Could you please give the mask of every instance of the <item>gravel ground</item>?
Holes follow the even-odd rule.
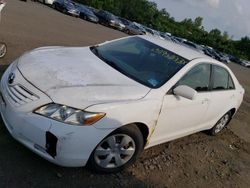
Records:
[[[56,166],[42,159],[25,148],[20,144],[13,140],[1,122],[0,125],[0,187],[93,187],[193,187],[226,187],[230,187],[234,188],[239,187],[250,187],[250,83],[249,76],[250,70],[235,64],[230,64],[230,66],[235,73],[246,90],[246,93],[243,104],[229,127],[221,135],[214,137],[208,136],[204,133],[199,133],[157,146],[145,151],[140,158],[134,165],[122,172],[117,174],[107,175],[94,174],[84,168],[64,168]],[[7,6],[2,15],[2,22],[0,25],[0,40],[5,41],[8,45],[8,53],[6,57],[0,60],[0,69],[2,73],[7,65],[26,51],[30,50],[37,47],[51,45],[56,46],[60,45],[69,46],[85,46],[124,36],[125,34],[102,26],[64,15],[48,7],[41,4],[28,1],[27,3],[15,0],[9,0]]]

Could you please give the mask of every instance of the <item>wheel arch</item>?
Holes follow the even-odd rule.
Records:
[[[236,108],[232,108],[232,109],[228,111],[231,112],[231,117],[233,117],[234,116],[236,112]]]
[[[137,122],[133,122],[135,123],[131,123],[123,126],[128,126],[135,125],[140,131],[143,137],[144,145],[145,148],[149,134],[149,128],[145,123]]]

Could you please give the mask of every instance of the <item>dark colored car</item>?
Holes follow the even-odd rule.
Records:
[[[212,49],[205,47],[203,51],[205,54],[215,59],[215,56],[212,50]]]
[[[214,59],[215,59],[222,62],[227,63],[231,62],[230,61],[230,59],[225,55],[221,52],[216,50],[213,50]]]
[[[98,17],[91,11],[93,10],[91,10],[87,7],[83,5],[79,4],[76,5],[76,6],[80,13],[79,12],[79,17],[85,20],[90,21],[96,23],[100,22],[99,21]]]
[[[117,18],[126,26],[127,26],[133,23],[133,22],[130,21],[124,18],[118,17]]]
[[[91,10],[95,15],[99,10],[90,6],[87,6],[87,8]]]
[[[126,33],[130,35],[143,35],[147,33],[138,26],[131,22],[128,26],[127,24],[124,30],[125,32]]]
[[[231,61],[235,63],[240,64],[241,64],[241,60],[238,58],[232,55],[229,55],[230,62]]]
[[[160,32],[160,34],[159,32],[160,36],[166,40],[174,42],[171,37],[172,36],[167,35],[166,33]]]
[[[195,43],[190,41],[184,40],[182,43],[186,46],[195,50],[203,54],[204,54],[204,52],[201,46]]]
[[[218,52],[220,57],[219,58],[220,61],[224,63],[228,63],[227,64],[231,61],[230,60],[228,55],[221,52]]]
[[[55,0],[52,5],[53,8],[66,14],[73,15],[71,16],[79,17],[80,12],[79,11],[76,6],[75,3],[69,0]]]
[[[97,12],[96,15],[99,19],[99,23],[103,25],[107,26],[120,30],[124,30],[125,28],[125,26],[117,17],[110,13],[106,11],[102,10],[101,10]]]

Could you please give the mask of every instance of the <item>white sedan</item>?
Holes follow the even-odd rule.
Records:
[[[1,81],[1,112],[2,118],[8,130],[13,137],[31,150],[49,161],[62,166],[75,167],[87,165],[96,171],[103,172],[116,172],[126,167],[135,161],[143,149],[204,130],[208,130],[213,135],[219,133],[229,122],[243,101],[244,90],[230,69],[223,64],[193,50],[177,44],[145,36],[135,36],[120,39],[89,47],[48,47],[36,49],[25,54],[11,64],[4,74]]]

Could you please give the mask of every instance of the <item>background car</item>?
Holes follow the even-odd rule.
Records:
[[[53,8],[62,12],[65,14],[67,14],[77,17],[79,17],[80,13],[80,12],[75,5],[75,3],[69,0],[55,0],[52,5],[52,9]]]
[[[242,66],[250,68],[250,62],[245,60],[242,60],[241,58],[240,63]]]
[[[229,57],[230,61],[235,63],[240,64],[241,62],[241,60],[237,57],[233,55],[229,55]]]
[[[145,26],[144,25],[145,32],[146,30],[146,35],[153,36],[154,36],[154,31],[152,29]]]
[[[146,32],[132,22],[128,25],[127,24],[124,30],[125,33],[132,35],[142,35],[146,34]]]
[[[163,32],[159,32],[161,37],[166,40],[171,41],[172,41],[171,37],[172,36],[168,34]]]
[[[226,64],[230,63],[230,60],[228,55],[221,52],[220,53],[220,61],[224,63],[228,63]]]
[[[186,40],[185,40],[181,43],[189,47],[190,48],[191,48],[203,54],[204,54],[203,48],[199,45],[193,42]]]
[[[88,8],[88,7],[81,4],[77,4],[76,6],[80,13],[79,12],[79,17],[85,20],[90,21],[96,23],[100,22],[99,21],[98,17],[92,12],[93,11]]]
[[[125,26],[116,16],[109,12],[102,10],[101,10],[97,12],[96,15],[99,19],[99,23],[104,25],[107,26],[123,31],[122,30],[126,29],[125,28]]]
[[[204,55],[205,54],[215,59],[215,56],[212,48],[205,46],[203,48]]]
[[[117,17],[117,19],[118,19],[126,26],[131,24],[132,22],[126,19],[121,17]]]

